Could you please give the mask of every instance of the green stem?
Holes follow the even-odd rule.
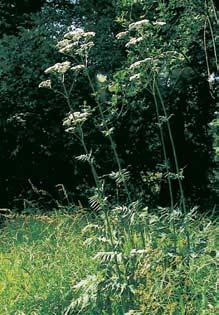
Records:
[[[166,171],[168,175],[169,170],[168,167],[168,161],[167,154],[164,137],[163,130],[159,116],[159,109],[157,100],[156,96],[155,85],[155,80],[154,78],[153,85],[153,94],[156,110],[156,114],[159,127],[161,139],[161,142],[164,156]],[[167,177],[169,189],[171,205],[171,209],[173,210],[174,206],[173,194],[171,180],[169,177]]]
[[[131,196],[127,186],[126,181],[122,172],[122,169],[119,157],[116,149],[116,145],[111,135],[109,133],[109,138],[112,150],[114,154],[118,167],[120,174],[121,174],[124,187],[125,190],[128,198],[128,201],[131,202]],[[105,130],[109,131],[109,129],[106,123],[104,115],[101,104],[95,95],[96,104],[97,102],[98,107]],[[92,90],[93,94],[96,95],[96,91],[93,84],[91,79],[87,67],[86,69],[86,74],[90,85]]]
[[[179,184],[180,191],[181,197],[181,201],[183,208],[184,214],[186,211],[186,207],[184,193],[182,183],[180,178],[179,177],[180,171],[178,161],[173,137],[172,132],[168,118],[168,117],[164,102],[161,94],[157,83],[155,83],[155,87],[157,91],[162,107],[167,123],[168,132],[170,140],[173,153],[175,166],[176,168],[177,176]]]

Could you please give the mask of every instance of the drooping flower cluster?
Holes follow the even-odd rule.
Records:
[[[219,74],[218,73],[214,74],[216,73],[212,73],[212,75],[211,73],[208,79],[208,82],[212,84],[212,83],[216,83],[219,82]]]

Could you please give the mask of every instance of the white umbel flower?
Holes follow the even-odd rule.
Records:
[[[132,69],[133,69],[137,68],[143,64],[153,60],[153,59],[149,57],[150,58],[147,58],[143,60],[138,61],[132,64],[131,64],[129,68]]]
[[[51,80],[44,80],[46,81],[42,81],[39,85],[39,88],[46,88],[51,89]]]
[[[67,46],[68,44],[69,46],[70,41],[66,39],[62,40],[61,41],[57,43],[56,47],[59,49],[61,49]]]
[[[78,46],[78,42],[75,42],[71,43],[63,47],[58,51],[61,53],[66,54],[70,53],[74,51],[75,47],[77,48]]]
[[[130,24],[129,26],[129,30],[132,30],[140,28],[150,23],[150,21],[146,19],[142,20],[141,20]]]
[[[70,68],[71,64],[69,61],[65,61],[67,62],[58,63],[46,69],[45,72],[47,74],[63,74],[67,72]]]
[[[136,74],[130,77],[129,80],[130,81],[138,80],[140,77],[140,73]]]
[[[166,22],[162,21],[157,21],[152,23],[154,24],[152,25],[156,25],[161,26],[166,25]]]
[[[81,70],[85,69],[85,66],[83,64],[79,64],[81,65],[78,65],[71,67],[71,70],[76,72],[80,72]]]
[[[95,37],[95,32],[84,32],[83,34],[82,32],[82,37],[85,38],[90,38]]]
[[[73,41],[78,41],[81,37],[84,32],[82,31],[73,31],[69,32],[64,35],[64,39],[67,39]]]
[[[142,37],[137,38],[133,37],[134,38],[131,38],[129,42],[124,46],[128,48],[129,48],[129,47],[134,45],[142,41],[143,41],[144,38]]]
[[[219,82],[219,75],[217,75],[214,73],[213,73],[209,76],[208,81],[210,83],[214,83]]]
[[[82,124],[87,120],[90,115],[90,113],[88,112],[76,112],[72,113],[69,113],[67,117],[65,118],[63,122],[63,126],[70,127],[74,127],[78,125]]]
[[[88,38],[89,39],[95,36],[95,32],[91,32],[77,31],[71,31],[64,35],[64,38],[72,41],[77,41],[81,39],[82,38],[86,38],[86,39]]]
[[[97,76],[97,80],[99,83],[103,83],[106,82],[107,78],[107,76],[102,74],[97,74],[96,78]]]
[[[121,32],[116,35],[117,40],[118,39],[121,39],[125,37],[128,33],[127,31],[123,31],[125,32]]]
[[[81,44],[75,52],[75,54],[82,56],[86,55],[93,46],[94,48],[94,43],[91,41],[84,44]]]

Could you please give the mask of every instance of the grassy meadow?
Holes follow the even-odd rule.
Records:
[[[138,215],[119,209],[114,210],[118,212],[111,215],[99,214],[96,218],[86,214],[72,215],[58,212],[51,215],[23,215],[14,217],[6,222],[1,232],[0,247],[0,315],[29,315],[94,314],[163,314],[184,314],[211,315],[216,314],[216,264],[215,237],[217,228],[215,222],[209,218],[199,217],[192,213],[182,217],[179,213],[175,213],[174,223],[169,214],[164,213],[159,215],[148,213],[147,208]]]

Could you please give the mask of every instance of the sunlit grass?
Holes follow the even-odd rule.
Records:
[[[92,219],[87,215],[71,215],[58,213],[48,216],[19,216],[8,222],[1,231],[0,244],[0,315],[50,315],[79,314],[92,315],[125,314],[182,315],[216,315],[216,266],[215,235],[217,231],[216,224],[209,218],[197,217],[188,221],[187,230],[182,229],[186,219],[180,218],[177,224],[177,252],[173,251],[174,237],[172,227],[168,220],[152,214],[146,215],[141,223],[137,217],[129,228],[125,223],[125,219],[119,214],[114,213],[108,217],[108,224],[111,226],[115,248],[110,245],[103,215],[99,215]],[[188,230],[190,237],[190,254],[188,255],[186,235]],[[120,271],[117,270],[115,257],[117,257]],[[133,295],[129,294],[129,285],[132,289]],[[191,261],[186,261],[189,256]]]
[[[69,300],[73,298],[71,288],[73,284],[90,272],[94,272],[95,268],[91,251],[84,248],[83,241],[80,231],[84,224],[82,217],[75,218],[65,215],[57,215],[50,217],[21,217],[9,222],[1,232],[0,245],[0,315],[17,314],[37,314],[42,315],[61,314],[69,302]]]

